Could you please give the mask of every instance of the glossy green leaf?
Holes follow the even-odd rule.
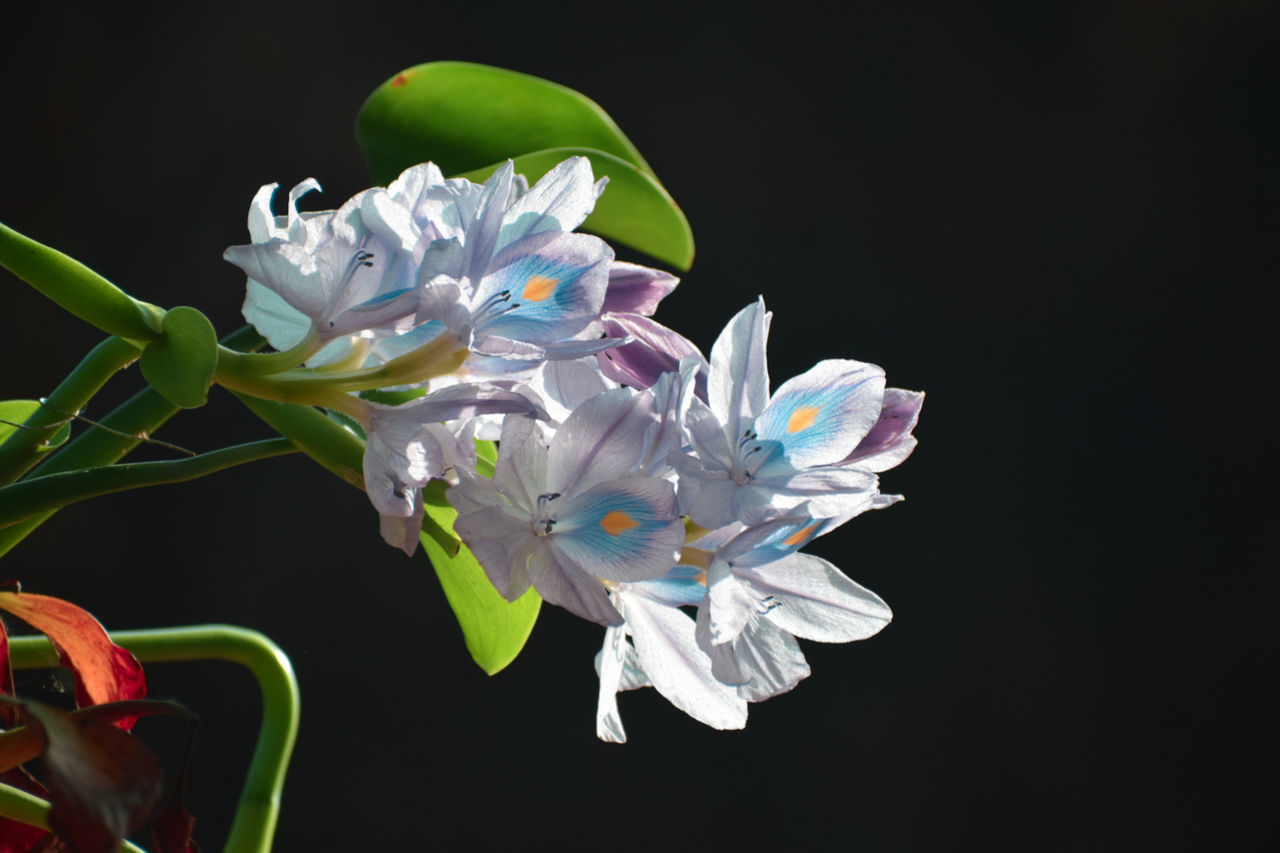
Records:
[[[609,154],[588,149],[566,147],[530,152],[513,158],[516,172],[525,175],[531,183],[562,161],[572,156],[587,156],[597,178],[607,176],[610,182],[582,227],[612,241],[630,246],[679,269],[688,270],[695,254],[691,229],[683,213],[659,183],[648,174]],[[494,163],[465,173],[461,176],[478,182],[487,178],[502,163]]]
[[[0,223],[0,264],[74,315],[109,333],[135,340],[146,341],[158,338],[161,327],[162,309],[133,298],[87,266],[57,250],[36,241]]]
[[[161,337],[149,343],[142,352],[140,359],[141,370],[148,383],[178,408],[196,408],[205,404],[218,357],[216,332],[207,317],[195,308],[180,306],[166,312],[161,327]]]
[[[541,598],[532,587],[516,602],[508,602],[498,593],[471,552],[455,539],[457,549],[450,549],[427,531],[425,522],[420,541],[435,570],[448,601],[463,632],[466,645],[475,662],[488,674],[494,675],[512,662],[522,649],[532,630],[540,609]],[[451,531],[456,512],[443,498],[443,488],[433,492],[423,490],[427,518],[439,529]]]
[[[447,61],[416,65],[392,77],[371,94],[357,116],[356,135],[370,165],[374,182],[385,184],[408,167],[431,159],[447,174],[461,173],[532,151],[565,146],[585,147],[607,152],[651,174],[641,155],[598,104],[572,89],[530,75],[474,63]]]

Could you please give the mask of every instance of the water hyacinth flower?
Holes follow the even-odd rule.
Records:
[[[335,211],[299,214],[297,200],[320,185],[309,178],[290,191],[286,217],[274,218],[270,206],[277,184],[264,185],[254,197],[248,217],[252,244],[228,247],[223,258],[243,269],[249,278],[243,314],[277,350],[289,350],[311,339],[322,345],[353,334],[369,337],[397,334],[414,326],[418,302],[413,259],[369,228],[361,214],[364,192],[352,198]],[[331,347],[326,355],[312,361],[322,364],[340,356],[347,347]]]
[[[510,601],[520,597],[531,584],[546,600],[604,625],[619,625],[624,619],[611,602],[603,581],[637,581],[661,576],[676,564],[685,535],[670,481],[645,475],[643,449],[664,432],[662,419],[654,409],[652,396],[621,388],[602,393],[577,407],[547,444],[532,419],[508,416],[504,422],[493,480],[469,475],[446,493],[458,514],[453,529],[470,548],[498,591]]]
[[[681,510],[702,527],[713,529],[738,521],[757,524],[806,502],[816,517],[850,517],[877,505],[878,480],[873,472],[857,465],[840,463],[851,455],[880,419],[884,396],[884,371],[877,366],[850,360],[826,360],[784,383],[770,396],[765,350],[769,318],[761,299],[736,314],[716,341],[711,354],[707,405],[695,399],[685,420],[693,452],[678,459]]]

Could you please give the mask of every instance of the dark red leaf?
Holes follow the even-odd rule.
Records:
[[[52,853],[66,848],[50,833],[46,830],[6,818],[0,818],[0,853]],[[22,770],[12,770],[0,775],[0,782],[42,797],[48,797],[46,789]]]
[[[157,759],[140,741],[113,725],[99,709],[97,714],[69,713],[32,703],[24,704],[26,724],[41,727],[45,733],[44,774],[51,801],[50,824],[56,834],[76,853],[116,853],[123,838],[144,822],[161,796],[163,771]]]

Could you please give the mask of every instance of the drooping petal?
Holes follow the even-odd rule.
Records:
[[[599,687],[596,717],[596,732],[598,738],[607,742],[626,743],[626,735],[617,706],[616,695],[620,687],[628,645],[624,628],[611,626],[606,628],[603,646],[598,658]]]
[[[855,361],[833,359],[820,362],[804,373],[789,380],[779,387],[756,421],[755,428],[760,439],[778,441],[783,445],[788,461],[797,468],[837,463],[849,454],[867,434],[879,418],[884,390],[884,371],[877,366]]]
[[[746,725],[747,707],[734,688],[718,681],[712,673],[710,659],[698,648],[693,620],[682,611],[653,601],[641,594],[627,595],[627,587],[621,587],[617,596],[642,667],[660,693],[675,706],[698,721],[717,729],[740,729]]]
[[[729,644],[739,673],[746,678],[738,687],[739,696],[751,702],[759,702],[792,689],[802,680],[810,675],[810,669],[794,636],[765,619],[753,619],[751,624]]]
[[[454,532],[466,543],[497,590],[509,601],[514,601],[524,594],[531,582],[529,565],[533,554],[538,549],[538,541],[530,528],[528,515],[504,503],[460,513],[453,525]],[[455,492],[465,491],[467,483],[449,489],[446,494],[452,500]]]

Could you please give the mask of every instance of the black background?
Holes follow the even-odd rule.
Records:
[[[2,574],[88,607],[111,629],[228,621],[265,631],[293,657],[305,696],[302,732],[286,790],[276,849],[499,849],[536,840],[565,849],[1043,849],[1271,849],[1278,837],[1274,683],[1275,513],[1273,290],[1278,219],[1276,7],[1262,3],[778,4],[765,14],[727,6],[392,4],[45,5],[6,15],[0,65],[0,219],[84,261],[143,299],[204,309],[223,333],[238,326],[244,278],[219,255],[246,238],[245,211],[259,184],[318,177],[327,192],[310,203],[335,206],[368,182],[350,127],[364,96],[403,67],[437,58],[486,62],[550,78],[596,98],[635,142],[693,223],[699,257],[657,316],[707,348],[727,318],[761,292],[775,315],[769,362],[776,383],[824,357],[851,357],[883,364],[893,385],[928,391],[915,457],[883,479],[906,503],[860,518],[813,547],[890,602],[896,619],[881,635],[857,645],[805,647],[815,675],[791,693],[754,707],[745,733],[711,732],[646,690],[620,699],[631,742],[621,748],[594,740],[594,657],[602,631],[548,607],[521,658],[493,679],[471,664],[428,563],[383,546],[367,499],[299,456],[272,460],[195,483],[122,495],[66,509],[10,554]],[[150,666],[154,694],[182,699],[207,721],[190,800],[206,850],[221,846],[259,719],[253,680],[232,665]],[[3,398],[44,396],[100,336],[4,273]],[[160,437],[202,451],[268,432],[217,389],[208,408],[173,420]],[[139,382],[133,370],[85,413],[102,415]]]

